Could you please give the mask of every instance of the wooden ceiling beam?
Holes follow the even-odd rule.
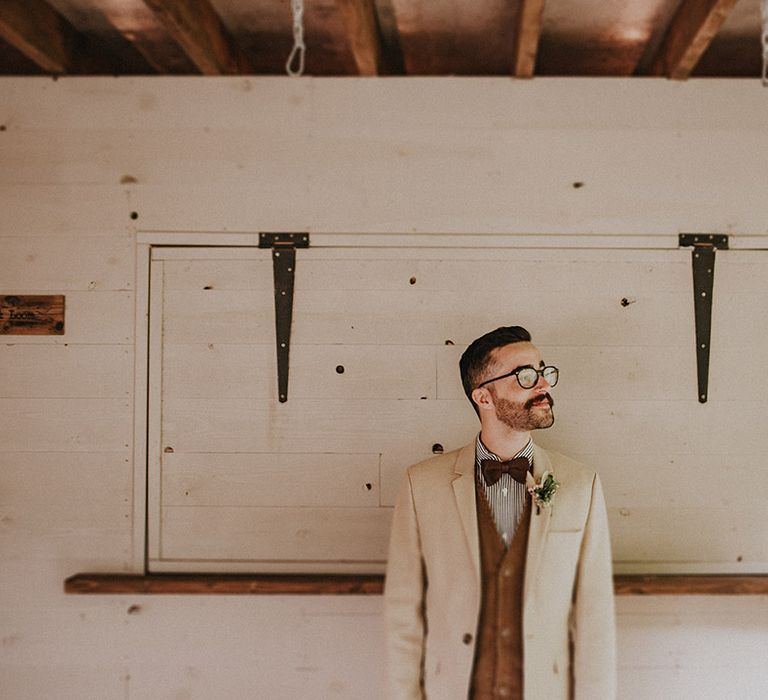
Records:
[[[357,67],[358,74],[362,76],[375,76],[381,73],[381,65],[382,49],[374,0],[336,0],[336,4],[342,16],[351,51]]]
[[[234,43],[209,0],[143,0],[203,75],[217,75],[251,73],[253,70],[247,58]]]
[[[143,58],[154,71],[160,74],[194,74],[197,70],[184,51],[159,22],[156,15],[146,6],[138,11],[131,6],[131,11],[124,11],[121,6],[111,5],[102,9],[104,18]]]
[[[78,42],[78,33],[65,19],[43,0],[3,0],[0,6],[0,35],[10,44],[47,72],[59,74],[70,72],[72,65],[72,49]]]
[[[45,72],[55,74],[114,74],[125,70],[108,45],[94,37],[81,33],[44,0],[0,0],[0,37],[36,64]]]
[[[514,40],[513,76],[521,78],[531,78],[534,73],[542,25],[545,0],[520,0]]]
[[[652,64],[651,75],[666,75],[669,79],[685,80],[690,76],[697,63],[708,47],[735,4],[738,0],[683,0],[673,18],[666,35]]]

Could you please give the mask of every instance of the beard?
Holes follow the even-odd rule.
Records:
[[[531,430],[551,427],[554,422],[554,415],[552,409],[554,402],[549,394],[545,394],[547,403],[543,406],[534,406],[534,402],[540,397],[535,397],[523,403],[517,403],[504,398],[494,397],[495,412],[497,419],[511,429],[518,432],[526,432]]]

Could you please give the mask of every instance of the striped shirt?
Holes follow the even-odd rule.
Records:
[[[481,470],[481,460],[488,459],[503,461],[498,456],[488,450],[481,440],[479,432],[476,439],[476,474],[490,508],[495,523],[505,545],[509,546],[524,509],[526,496],[526,486],[514,480],[511,475],[503,473],[498,481],[492,485],[487,484]],[[533,442],[530,438],[528,442],[514,457],[524,457],[528,459],[529,464],[533,465]]]

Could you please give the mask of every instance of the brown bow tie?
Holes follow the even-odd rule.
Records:
[[[518,482],[524,484],[526,483],[526,473],[530,470],[530,465],[528,459],[524,457],[519,457],[504,462],[496,460],[488,459],[481,460],[481,467],[484,479],[489,486],[495,484],[501,477],[502,473],[507,473]]]

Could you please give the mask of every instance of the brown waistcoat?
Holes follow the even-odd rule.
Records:
[[[477,486],[476,491],[482,582],[482,594],[471,686],[469,696],[470,700],[523,700],[523,654],[522,605],[525,564],[531,505],[528,497],[522,516],[508,549],[504,545],[481,487]]]

